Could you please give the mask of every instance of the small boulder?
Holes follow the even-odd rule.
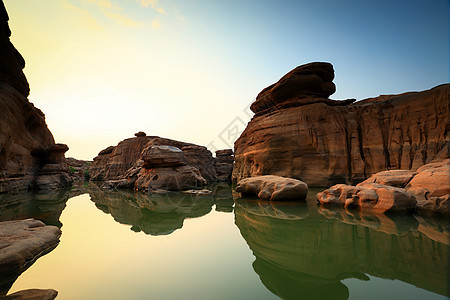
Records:
[[[146,137],[146,133],[142,131],[140,131],[134,134],[136,137]]]
[[[262,199],[274,201],[283,200],[301,200],[305,199],[308,191],[308,185],[300,180],[271,175],[266,175],[254,177],[246,178],[239,181],[236,187],[236,191],[239,192],[243,195],[255,195]]]

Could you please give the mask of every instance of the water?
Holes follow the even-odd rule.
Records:
[[[39,259],[15,281],[9,293],[30,288],[53,288],[59,292],[58,299],[332,299],[445,299],[449,294],[449,224],[445,218],[410,215],[364,215],[339,209],[331,210],[317,207],[314,200],[315,190],[310,191],[307,203],[273,203],[249,199],[233,200],[229,185],[212,185],[213,194],[198,196],[173,193],[152,196],[122,191],[105,191],[91,184],[84,195],[83,190],[46,195],[25,201],[25,197],[11,197],[10,202],[15,204],[1,209],[0,220],[31,216],[52,224],[62,226],[61,242],[55,250]]]

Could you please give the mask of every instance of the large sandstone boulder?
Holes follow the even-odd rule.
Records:
[[[278,82],[266,88],[260,92],[255,101],[250,107],[253,112],[257,113],[269,109],[278,104],[290,99],[298,99],[315,97],[320,98],[327,98],[336,91],[336,87],[332,81],[334,78],[334,71],[333,67],[330,63],[322,62],[315,62],[300,66],[294,69],[281,78]]]
[[[293,92],[279,95],[272,91],[278,83],[262,91],[251,108],[256,113],[234,145],[235,161],[232,178],[234,183],[244,178],[269,174],[299,179],[311,186],[329,186],[339,183],[358,183],[368,178],[373,174],[384,170],[403,169],[415,171],[425,164],[448,157],[449,142],[446,138],[448,125],[450,84],[441,85],[426,91],[383,96],[352,103],[348,101],[333,101],[327,98],[329,93],[315,93],[308,96],[303,85],[290,84],[289,91],[297,88],[298,95]]]
[[[347,207],[357,207],[364,211],[381,213],[395,211],[411,211],[415,209],[417,201],[414,196],[407,193],[404,189],[373,183],[360,183],[356,187],[343,184],[339,184],[317,194],[317,198],[321,205],[335,205]]]
[[[19,221],[9,221],[0,223],[0,291],[6,292],[18,276],[34,263],[36,259],[52,250],[58,245],[61,232],[57,227],[51,226],[47,226],[40,221],[34,220],[23,220]]]
[[[136,162],[125,174],[121,179],[106,181],[103,186],[107,188],[132,188],[143,191],[150,192],[157,190],[178,191],[204,186],[208,183],[201,175],[200,171],[196,168],[187,164],[186,158],[183,152],[178,148],[171,146],[150,145],[141,152],[141,159]]]
[[[61,168],[57,171],[53,168],[51,181],[47,172],[40,168],[49,164],[59,164],[63,162],[64,154],[69,148],[63,144],[55,144],[54,139],[45,122],[45,117],[43,113],[28,101],[29,88],[28,83],[22,71],[25,65],[23,58],[11,43],[9,38],[11,34],[8,24],[8,16],[2,0],[0,3],[0,193],[20,190],[37,189],[51,189],[66,186],[71,183],[66,171]]]
[[[236,187],[236,191],[241,193],[243,196],[248,195],[253,195],[265,200],[277,201],[280,200],[305,200],[308,190],[308,186],[304,182],[290,178],[284,178],[279,176],[267,175],[265,176],[261,176],[246,178],[238,182]]]
[[[321,204],[332,204],[346,206],[358,206],[364,209],[375,210],[381,212],[389,210],[394,210],[411,209],[412,202],[416,203],[414,208],[424,211],[436,212],[446,214],[450,213],[449,203],[450,193],[450,158],[441,162],[428,164],[423,166],[416,171],[404,170],[397,170],[383,171],[375,174],[363,182],[355,186],[340,184],[336,185],[316,195]],[[387,201],[394,206],[383,204],[379,204]]]
[[[200,170],[202,176],[210,182],[216,181],[217,178],[214,167],[214,160],[210,151],[205,147],[189,143],[163,138],[156,136],[148,136],[137,133],[138,136],[126,139],[120,142],[115,146],[110,146],[102,150],[94,160],[89,169],[90,180],[95,181],[115,181],[123,179],[133,169],[140,171],[143,150],[153,146],[175,147],[183,151],[184,158],[188,165],[192,166]],[[145,157],[150,160],[153,159],[149,155],[144,153]],[[179,153],[173,155],[181,155]]]

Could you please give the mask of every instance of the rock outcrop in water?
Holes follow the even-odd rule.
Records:
[[[22,70],[25,65],[25,61],[10,41],[11,32],[8,25],[8,16],[2,0],[0,3],[0,193],[20,190],[35,189],[41,189],[45,190],[63,187],[71,184],[71,180],[68,174],[68,169],[64,162],[64,154],[69,148],[63,144],[55,144],[54,139],[45,122],[45,117],[43,113],[28,101],[29,88],[28,83]]]
[[[96,181],[102,180],[107,181],[116,181],[130,178],[136,176],[140,171],[144,163],[144,155],[150,159],[148,153],[143,153],[152,146],[164,146],[175,147],[182,150],[186,166],[194,167],[200,171],[200,175],[210,183],[218,181],[226,181],[231,177],[232,167],[224,168],[222,158],[214,159],[211,153],[206,147],[156,136],[148,136],[142,132],[138,132],[134,138],[129,138],[119,142],[117,146],[110,146],[99,152],[98,156],[94,158],[94,160],[89,169],[89,173],[91,180]]]
[[[382,212],[404,210],[413,210],[417,208],[421,211],[435,212],[445,214],[450,214],[450,158],[440,162],[427,164],[419,168],[416,172],[407,170],[399,170],[383,171],[375,174],[365,181],[354,186],[342,184],[337,184],[322,192],[317,194],[317,198],[320,203],[324,205],[335,205],[349,207],[358,207],[362,210]]]
[[[9,221],[0,223],[0,295],[5,295],[18,276],[34,263],[36,259],[52,250],[58,245],[61,232],[57,227],[51,226],[47,226],[40,221],[34,220],[23,220],[19,221]]]
[[[256,196],[261,199],[273,201],[294,200],[303,200],[306,198],[308,191],[308,185],[301,181],[294,179],[271,175],[267,175],[263,176],[259,176],[243,179],[238,182],[235,190],[244,196],[249,195]]]
[[[422,165],[448,157],[449,145],[447,134],[449,123],[449,98],[450,84],[444,84],[423,92],[413,92],[396,95],[381,96],[352,103],[355,100],[335,101],[327,98],[334,92],[333,78],[335,73],[329,63],[314,63],[296,68],[281,79],[261,92],[251,107],[255,115],[239,138],[235,143],[235,162],[232,181],[236,182],[243,178],[262,175],[276,175],[299,179],[311,186],[328,186],[338,183],[356,183],[366,179],[376,172],[393,169],[417,170]]]

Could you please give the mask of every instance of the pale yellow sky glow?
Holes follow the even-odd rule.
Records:
[[[57,142],[67,143],[71,149],[65,155],[90,160],[103,148],[115,144],[141,130],[150,135],[156,135],[205,145],[215,140],[218,148],[229,147],[216,137],[237,114],[236,108],[242,111],[250,100],[233,97],[234,92],[224,87],[224,77],[232,78],[233,74],[224,74],[211,54],[202,52],[201,45],[192,43],[178,32],[186,23],[164,11],[158,1],[141,1],[137,4],[146,14],[142,18],[132,17],[131,11],[108,0],[58,1],[38,1],[40,5],[28,2],[26,6],[14,1],[5,0],[5,4],[10,15],[10,26],[13,32],[12,41],[26,60],[25,72],[31,87],[30,100],[46,114],[46,121]]]

